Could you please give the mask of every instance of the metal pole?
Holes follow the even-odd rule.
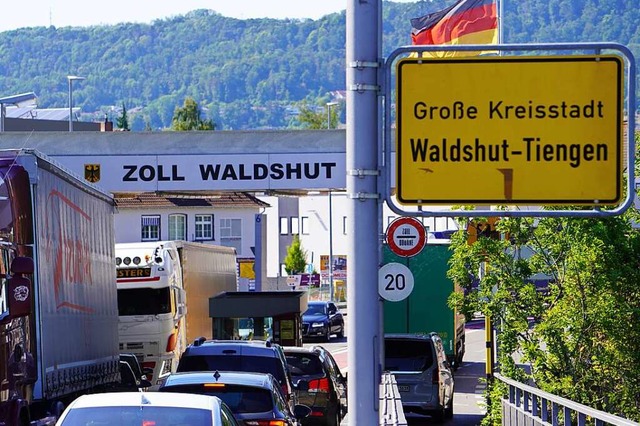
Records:
[[[349,315],[348,330],[349,341],[348,352],[349,377],[348,396],[349,404],[348,425],[379,425],[379,390],[381,375],[380,348],[380,304],[377,292],[379,243],[377,231],[378,226],[378,171],[379,101],[380,88],[378,78],[381,59],[380,22],[381,0],[348,0],[346,18],[346,87],[347,91],[346,114],[346,175],[348,206],[348,234],[347,305]]]
[[[73,79],[69,77],[68,78],[68,93],[69,113],[69,132],[73,132],[72,110],[72,83]]]
[[[5,130],[5,123],[6,111],[6,107],[4,103],[0,103],[0,132],[4,132]]]
[[[73,80],[85,80],[85,77],[82,77],[73,75],[69,75],[67,76],[68,82],[68,91],[69,113],[69,132],[73,132],[73,111],[72,109],[73,105],[72,88],[72,84]]]
[[[328,198],[329,208],[329,274],[329,288],[330,292],[329,296],[329,300],[332,301],[334,300],[334,275],[333,252],[333,237],[332,214],[332,192],[333,191],[329,190]],[[339,104],[337,102],[326,102],[327,110],[327,129],[331,129],[331,107]]]
[[[332,214],[332,192],[333,191],[329,190],[328,198],[329,202],[329,282],[330,286],[329,287],[330,291],[329,300],[332,301],[334,300],[334,274],[333,251],[333,237]]]

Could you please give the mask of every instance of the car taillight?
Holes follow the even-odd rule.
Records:
[[[439,368],[437,365],[432,371],[432,384],[438,385],[439,383]]]
[[[309,387],[308,392],[330,393],[330,386],[328,378],[322,378],[320,379],[310,380],[309,383]]]
[[[281,420],[245,420],[244,423],[247,426],[286,426],[286,425],[285,421]]]

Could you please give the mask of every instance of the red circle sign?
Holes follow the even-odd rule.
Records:
[[[427,239],[426,233],[423,224],[415,218],[407,217],[401,217],[396,219],[389,225],[386,236],[387,243],[392,252],[400,256],[407,257],[415,256],[423,249]]]

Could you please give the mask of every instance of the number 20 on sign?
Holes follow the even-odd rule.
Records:
[[[380,296],[386,300],[394,302],[400,301],[406,299],[411,293],[414,287],[414,278],[410,269],[406,266],[399,263],[393,262],[384,265],[379,269],[378,280],[378,288]]]

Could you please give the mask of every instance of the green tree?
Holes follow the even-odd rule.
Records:
[[[324,110],[314,107],[310,107],[304,104],[300,109],[297,119],[301,126],[306,129],[327,129],[328,127],[333,129],[337,128],[339,121],[339,105],[332,107],[325,105]],[[330,108],[329,111],[326,109]]]
[[[497,329],[498,367],[501,374],[525,382],[532,382],[541,389],[600,410],[640,421],[640,333],[640,267],[640,233],[631,226],[638,218],[638,212],[631,208],[624,215],[608,218],[501,218],[496,228],[509,239],[480,238],[472,245],[468,245],[466,232],[459,231],[452,239],[453,253],[449,275],[466,289],[467,296],[452,295],[449,302],[466,312],[480,311],[491,318]],[[483,424],[488,425],[500,424],[500,401],[497,390],[490,390],[491,404]],[[543,292],[530,280],[536,274],[548,277],[549,283]],[[522,354],[521,362],[531,367],[528,372],[514,361],[514,354]]]
[[[298,235],[294,235],[292,243],[287,249],[287,255],[284,260],[285,265],[285,269],[288,275],[294,275],[302,273],[304,271],[307,264],[307,255],[306,251],[302,248],[300,240]]]
[[[116,123],[118,128],[123,130],[126,131],[130,131],[129,123],[128,118],[127,111],[124,102],[122,104],[122,111],[121,115],[117,118]]]
[[[172,130],[181,131],[204,130],[214,130],[215,126],[212,120],[203,120],[201,117],[201,112],[196,101],[191,97],[186,98],[182,107],[176,107],[172,121]]]

